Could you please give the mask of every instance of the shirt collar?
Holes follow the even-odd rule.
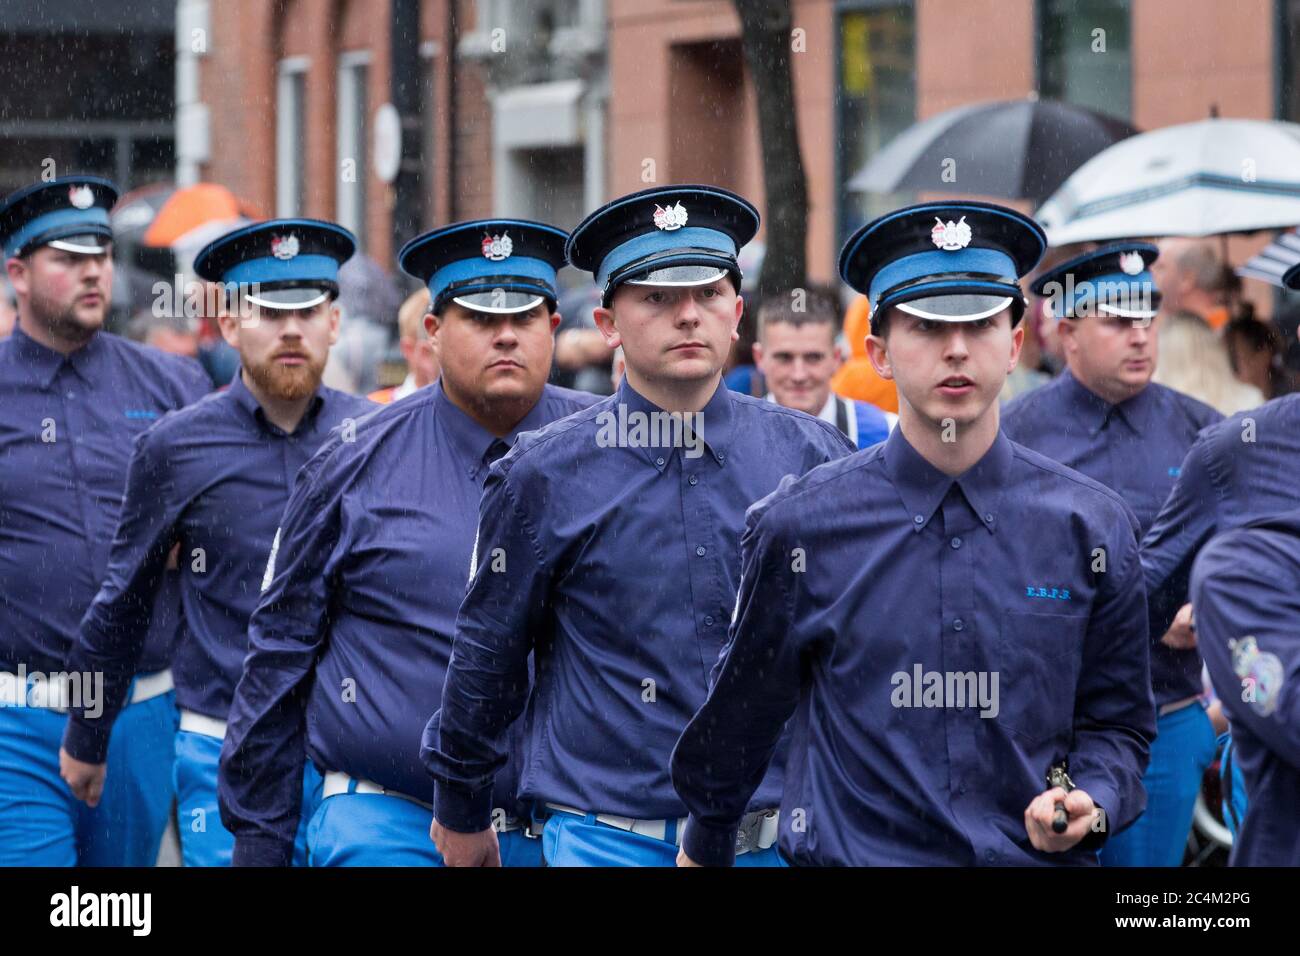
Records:
[[[468,474],[477,475],[487,468],[486,456],[497,437],[471,418],[448,397],[439,378],[430,386],[433,411],[442,425],[447,429],[453,443],[466,462]],[[545,390],[528,412],[502,440],[512,448],[520,433],[543,427],[547,422],[544,404],[547,395]]]
[[[256,397],[242,381],[242,366],[237,368],[227,391],[233,401],[261,426],[276,433],[285,434],[282,430],[267,419],[265,413]],[[308,428],[318,415],[325,402],[323,387],[319,386],[302,419],[292,434],[296,434]]]
[[[838,428],[837,407],[837,397],[834,392],[830,392],[824,405],[816,417]],[[776,402],[774,395],[769,391],[765,397],[767,401]]]
[[[1149,384],[1134,396],[1118,404],[1111,404],[1078,381],[1068,368],[1061,373],[1063,391],[1072,417],[1086,428],[1089,436],[1094,437],[1102,430],[1113,415],[1120,417],[1137,435],[1141,435],[1149,428],[1153,403],[1153,390]]]
[[[731,390],[720,380],[712,397],[700,412],[686,419],[685,428],[692,422],[699,422],[699,437],[720,466],[725,464],[733,422],[733,398]],[[635,412],[648,416],[667,413],[635,390],[625,376],[615,394],[615,404],[611,410],[619,423]],[[667,466],[675,449],[671,447],[665,448],[647,442],[637,446],[637,451],[650,463],[661,470]],[[662,429],[647,427],[647,434],[660,434]],[[628,417],[629,429],[634,421]],[[626,412],[620,412],[620,406],[625,408]]]
[[[895,427],[885,441],[883,455],[885,470],[903,502],[915,532],[919,532],[926,526],[943,501],[952,485],[956,483],[980,521],[990,532],[995,531],[1002,492],[1008,483],[1013,455],[1010,442],[1000,429],[991,447],[977,463],[955,479],[942,472],[921,456],[903,436],[902,429]]]
[[[16,356],[22,367],[26,368],[41,388],[49,388],[58,373],[66,362],[86,384],[93,384],[94,377],[90,370],[104,349],[100,333],[95,333],[85,345],[66,356],[36,341],[15,325],[12,334]]]

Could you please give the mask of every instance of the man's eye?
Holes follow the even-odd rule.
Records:
[[[645,297],[644,301],[656,304],[660,304],[664,302],[666,297],[664,293],[660,291],[649,292]]]
[[[977,330],[985,330],[991,327],[991,320],[986,318],[974,320],[972,324]]]

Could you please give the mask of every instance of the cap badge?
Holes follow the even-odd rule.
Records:
[[[299,241],[295,235],[290,234],[286,236],[274,236],[271,240],[271,252],[275,258],[286,261],[292,259],[299,254]]]
[[[1229,642],[1234,670],[1243,683],[1242,702],[1248,702],[1262,716],[1270,716],[1277,706],[1284,677],[1284,669],[1277,655],[1259,650],[1255,636],[1249,636]]]
[[[667,231],[672,231],[680,228],[685,225],[688,215],[680,201],[673,205],[662,207],[656,204],[653,220],[657,228]]]
[[[84,210],[91,207],[94,203],[94,194],[90,187],[86,185],[69,187],[69,201],[73,207]]]
[[[934,244],[944,251],[957,251],[968,246],[972,238],[972,232],[963,215],[959,222],[949,221],[945,224],[940,218],[936,217],[936,224],[931,231],[931,237]]]
[[[492,261],[501,261],[509,257],[513,251],[513,243],[506,232],[499,235],[485,235],[482,241],[482,255]]]
[[[1132,251],[1120,254],[1119,259],[1119,264],[1122,271],[1126,274],[1132,276],[1137,275],[1144,270],[1145,264],[1141,253],[1136,251]]]

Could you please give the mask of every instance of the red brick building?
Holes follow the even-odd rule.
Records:
[[[180,0],[177,19],[178,167],[181,180],[219,180],[270,214],[294,212],[342,221],[362,234],[368,253],[387,265],[404,230],[400,216],[417,211],[405,229],[493,213],[549,218],[569,227],[601,200],[655,182],[706,180],[731,187],[764,204],[754,97],[740,51],[738,19],[728,0],[223,0]],[[793,0],[797,119],[810,194],[809,263],[814,279],[829,280],[841,238],[876,208],[842,187],[864,160],[913,121],[965,102],[1025,96],[1033,91],[1115,113],[1144,129],[1205,117],[1214,106],[1225,116],[1300,119],[1300,93],[1294,80],[1300,0]],[[377,177],[371,143],[381,108],[404,82],[418,86],[417,106],[403,133],[420,144],[407,154],[408,178],[391,184]],[[393,76],[394,49],[419,66]],[[355,181],[345,178],[347,159],[355,160]]]

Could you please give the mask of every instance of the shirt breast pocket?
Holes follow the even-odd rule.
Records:
[[[1040,742],[1069,735],[1072,725],[1076,688],[1087,624],[1087,616],[1004,611],[998,648],[999,686],[999,723],[1026,740]]]

